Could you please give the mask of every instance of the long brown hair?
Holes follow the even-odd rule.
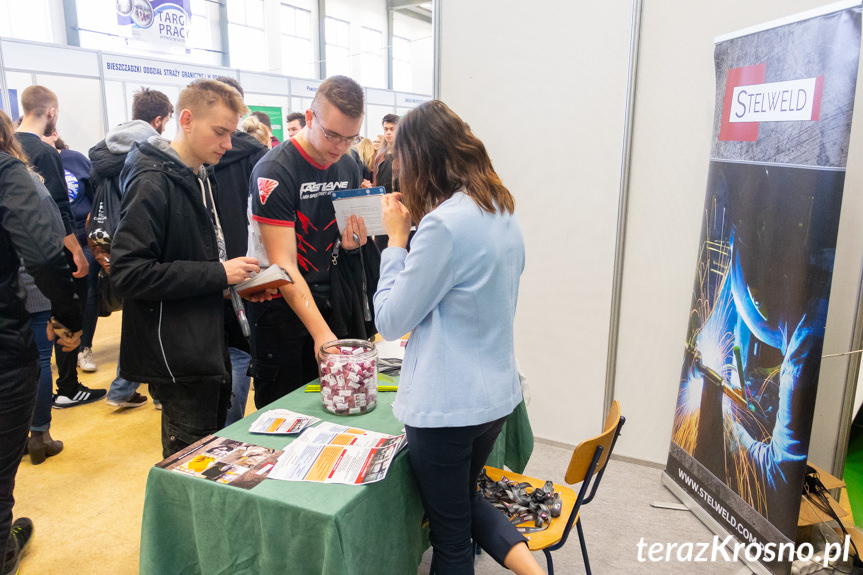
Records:
[[[12,122],[6,113],[0,110],[0,152],[4,152],[20,160],[28,165],[28,159],[15,135],[15,130]]]
[[[445,104],[437,99],[423,103],[401,119],[394,146],[398,167],[403,202],[416,222],[461,189],[484,211],[495,214],[498,210],[513,213],[515,206],[515,201],[494,170],[484,145],[472,132],[465,122]]]

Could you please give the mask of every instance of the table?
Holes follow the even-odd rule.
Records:
[[[364,486],[291,482],[268,479],[249,491],[152,467],[148,476],[142,525],[140,556],[141,575],[296,574],[377,575],[415,573],[428,544],[427,533],[421,526],[424,514],[406,450],[395,458],[384,481]],[[219,436],[282,450],[292,438],[248,433],[248,428],[263,410],[284,408],[344,424],[390,434],[400,434],[404,426],[393,417],[391,405],[396,393],[379,392],[377,408],[370,413],[346,418],[325,413],[318,393],[305,393],[302,387],[219,432]],[[507,422],[489,461],[489,465],[510,467],[522,472],[533,448],[533,437],[523,402]]]

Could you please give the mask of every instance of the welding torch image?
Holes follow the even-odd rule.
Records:
[[[742,360],[739,346],[734,346],[733,350],[736,361],[737,372],[741,383],[740,389],[735,388],[732,384],[716,371],[702,362],[701,352],[692,344],[686,346],[686,354],[693,370],[697,371],[703,376],[704,380],[719,388],[724,395],[765,423],[767,418],[758,404],[749,393],[745,382],[742,365]]]

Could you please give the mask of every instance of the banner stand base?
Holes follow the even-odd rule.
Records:
[[[723,537],[730,536],[735,537],[732,533],[727,530],[718,522],[702,507],[664,471],[661,476],[661,483],[709,529],[716,535]],[[740,562],[746,565],[746,569],[740,571],[736,575],[746,575],[750,573],[757,575],[771,575],[771,572],[759,562],[751,562],[741,558]]]

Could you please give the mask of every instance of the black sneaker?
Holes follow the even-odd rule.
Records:
[[[79,385],[73,397],[58,394],[54,396],[53,405],[54,409],[62,409],[90,403],[100,400],[106,396],[108,390],[102,389],[91,389],[79,383]]]
[[[8,547],[3,570],[3,575],[17,575],[21,556],[32,540],[34,529],[33,523],[29,518],[23,517],[15,520],[12,526],[7,547]]]

